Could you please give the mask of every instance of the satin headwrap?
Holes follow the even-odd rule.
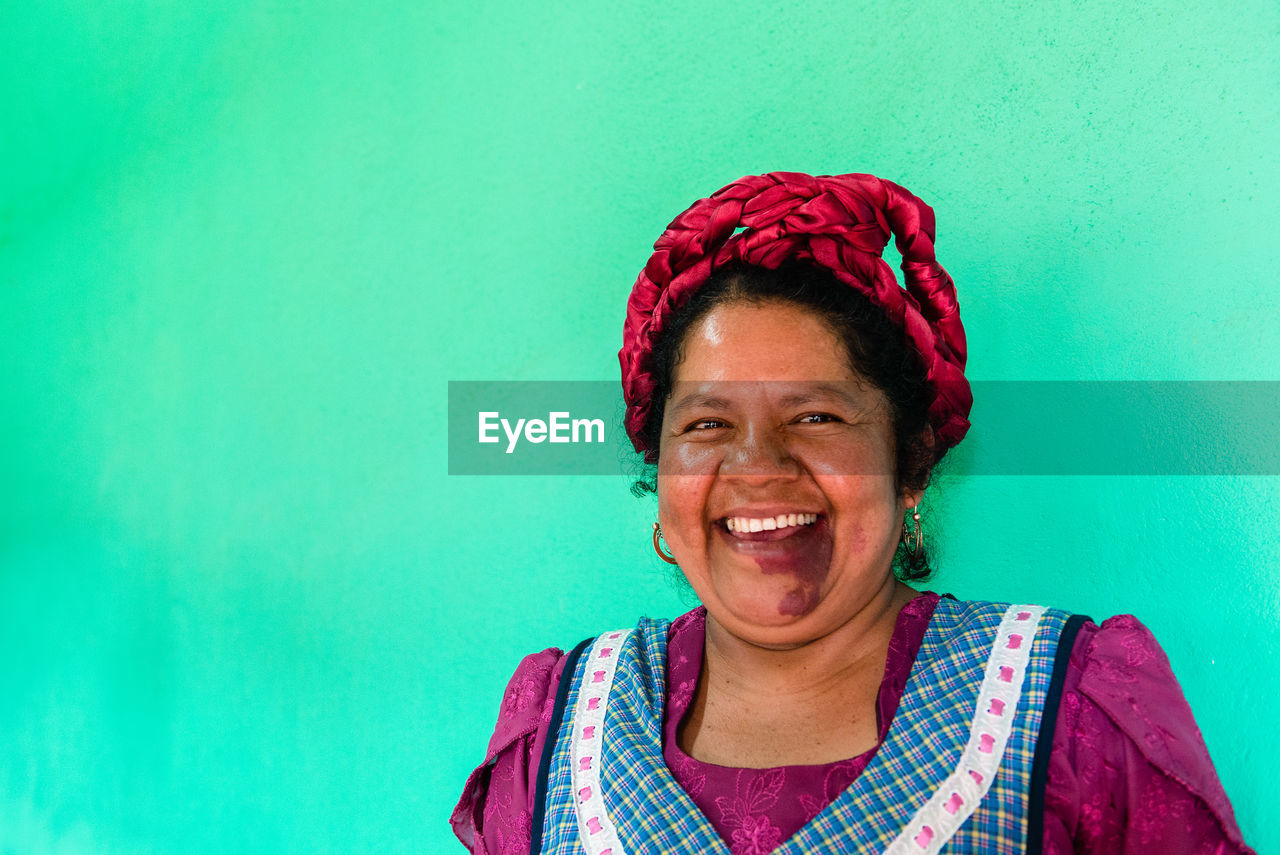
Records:
[[[718,267],[734,261],[772,269],[789,260],[802,260],[830,270],[838,280],[866,295],[899,326],[922,359],[935,394],[928,416],[941,451],[958,444],[968,429],[972,395],[964,373],[966,346],[953,280],[937,262],[934,253],[935,222],[933,209],[901,186],[865,173],[815,177],[803,173],[776,172],[735,181],[681,213],[654,243],[655,250],[636,281],[629,299],[620,359],[626,410],[625,427],[637,451],[653,453],[640,437],[651,408],[655,385],[651,353],[666,324]],[[905,291],[881,255],[891,234],[903,259]]]

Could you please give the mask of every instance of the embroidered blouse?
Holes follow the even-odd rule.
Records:
[[[1249,853],[1189,709],[1164,654],[1149,631],[1131,615],[1083,626],[1072,650],[1050,758],[1043,841],[1045,854],[1109,853],[1177,855],[1181,853]],[[668,638],[667,717],[664,723],[663,755],[676,780],[715,827],[734,855],[765,855],[795,833],[857,778],[877,750],[830,764],[753,769],[723,767],[698,761],[681,751],[675,737],[692,700],[702,664],[706,610],[699,608],[673,621]],[[536,774],[564,661],[564,652],[554,648],[524,658],[508,686],[485,763],[470,776],[450,821],[459,839],[476,855],[526,855],[529,851]],[[939,596],[926,592],[904,607],[897,618],[876,703],[880,741],[885,737]]]

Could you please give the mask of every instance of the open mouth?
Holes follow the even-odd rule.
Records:
[[[723,518],[719,523],[732,538],[745,541],[767,541],[783,539],[815,525],[823,515],[815,513],[783,513],[778,515],[759,517],[735,516]]]

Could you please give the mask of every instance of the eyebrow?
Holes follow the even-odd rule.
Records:
[[[818,382],[805,384],[804,388],[790,393],[779,399],[779,404],[786,407],[795,407],[834,398],[852,409],[865,409],[869,404],[861,396],[851,393],[850,385],[860,392],[867,388],[856,381],[840,381],[838,382]],[[669,408],[670,413],[677,414],[690,409],[704,409],[718,411],[729,409],[731,405],[728,399],[708,392],[692,392],[677,399]],[[731,383],[738,381],[725,381]]]
[[[784,406],[801,406],[820,400],[834,398],[854,409],[866,407],[868,403],[849,391],[849,387],[853,386],[860,392],[864,390],[865,386],[855,381],[844,382],[820,382],[811,384],[804,390],[787,395],[780,399],[780,403]]]
[[[693,393],[681,397],[669,408],[671,413],[677,413],[690,409],[699,409],[722,410],[728,409],[730,405],[727,399],[706,393]]]

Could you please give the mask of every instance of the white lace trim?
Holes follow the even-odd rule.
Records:
[[[998,769],[1012,729],[1035,635],[1045,607],[1013,604],[1005,613],[986,664],[985,673],[967,744],[956,768],[885,851],[885,855],[936,855],[974,811],[987,792]]]
[[[620,649],[631,634],[633,630],[621,630],[600,635],[589,651],[571,722],[571,777],[580,841],[587,855],[625,855],[614,826],[606,811],[600,784],[600,749],[603,741],[604,721]]]

